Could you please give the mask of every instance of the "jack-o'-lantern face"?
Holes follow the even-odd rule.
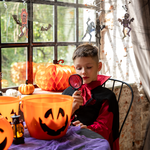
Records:
[[[0,115],[0,149],[3,150],[7,150],[9,148],[13,141],[13,131],[11,125],[9,123],[4,117]]]
[[[65,113],[63,109],[61,108],[59,108],[59,112],[58,113],[57,118],[58,120],[60,113],[62,116],[63,117],[67,119],[65,119],[64,124],[61,128],[60,128],[56,130],[50,128],[44,123],[42,123],[42,119],[40,118],[39,117],[39,122],[41,127],[44,132],[48,132],[46,133],[51,136],[56,136],[60,135],[60,133],[66,129],[68,124],[68,115],[66,115],[66,118],[65,116]],[[43,117],[48,118],[51,114],[52,118],[53,119],[54,119],[52,109],[49,109],[45,114],[45,116]],[[53,125],[52,127],[54,127]]]
[[[4,137],[4,139],[0,144],[0,148],[3,150],[5,147],[7,143],[7,137]],[[3,133],[4,131],[4,130],[0,128],[0,132]]]
[[[20,107],[24,114],[25,121],[29,132],[31,136],[37,139],[48,140],[56,139],[60,138],[66,134],[69,124],[71,116],[72,109],[73,97],[72,96],[55,94],[37,94],[39,95],[34,95],[26,96],[22,98],[22,102],[21,107]]]

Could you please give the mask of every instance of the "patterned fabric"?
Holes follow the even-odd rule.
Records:
[[[76,132],[80,130],[80,126],[77,127],[71,126],[70,125],[65,136],[56,140],[40,140],[30,137],[29,133],[27,129],[25,131],[25,144],[16,145],[12,144],[8,150],[111,150],[109,145],[108,141],[104,139],[98,138],[93,139],[85,137],[84,135],[80,135],[76,133]]]

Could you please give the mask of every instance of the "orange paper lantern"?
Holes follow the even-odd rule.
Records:
[[[7,150],[11,145],[13,141],[13,131],[11,126],[9,122],[1,115],[0,116],[0,149],[3,150]]]
[[[13,83],[20,84],[25,82],[26,78],[26,67],[27,63],[25,62],[20,62],[12,64],[11,69],[11,79]],[[37,66],[39,66],[37,64],[33,62],[32,64],[33,66],[33,81],[35,79],[35,75],[37,70]]]
[[[69,125],[72,111],[72,107],[73,97],[67,95],[49,94],[38,94],[40,95],[36,95],[26,96],[22,98],[21,110],[22,110],[24,114],[24,118],[28,129],[31,136],[38,139],[42,139],[46,140],[55,139],[59,138],[65,135]]]
[[[36,74],[35,79],[35,81],[38,87],[39,87],[43,90],[52,91],[62,91],[68,87],[69,85],[68,78],[69,80],[70,75],[74,74],[75,73],[75,69],[74,66],[63,65],[65,66],[58,64],[50,64],[46,66],[39,67],[39,69]]]

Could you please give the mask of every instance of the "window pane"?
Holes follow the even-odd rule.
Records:
[[[83,9],[79,8],[79,41],[89,42],[92,41],[90,42],[94,42],[96,41],[95,34],[95,26],[96,14],[95,10],[89,9]]]
[[[76,27],[75,18],[75,8],[60,6],[58,6],[57,11],[58,9],[57,15],[58,13],[58,17],[57,21],[58,23],[58,28],[57,33],[59,43],[60,42],[74,42],[75,40],[75,31]]]
[[[26,26],[23,27],[23,22],[21,18],[22,9],[25,8],[26,11],[24,11],[25,16],[24,21],[25,19],[24,23],[26,23],[28,22],[27,13],[27,5],[22,3],[12,2],[0,2],[1,20],[1,42],[4,43],[12,43],[27,42],[28,40],[28,27]],[[13,15],[19,23],[20,21],[20,25],[16,23],[15,18],[14,20]],[[21,28],[22,26],[22,30]]]
[[[2,86],[3,88],[6,87],[18,86],[19,85],[25,83],[26,79],[26,59],[27,49],[25,48],[2,48]],[[6,84],[7,83],[9,84]]]
[[[78,3],[81,4],[94,5],[96,5],[96,0],[78,0]],[[98,6],[98,3],[97,4]]]
[[[56,1],[62,2],[75,3],[77,1],[75,0],[58,0]]]
[[[54,55],[53,50],[54,52],[54,47],[34,47],[33,50],[33,62],[36,63],[50,62],[53,63],[53,62],[54,56],[53,58]]]
[[[58,46],[58,60],[63,59],[64,61],[64,63],[62,64],[67,65],[71,65],[69,66],[73,65],[72,57],[73,53],[76,48],[76,46],[72,45],[68,46]]]
[[[54,54],[54,48],[52,47],[34,47],[33,50],[33,63],[34,61],[33,66],[33,81],[35,84],[35,75],[37,71],[41,64],[42,65],[46,65],[48,63],[53,63],[54,57],[53,58]]]
[[[36,42],[53,42],[54,40],[54,7],[51,5],[46,5],[34,4],[33,7],[33,21],[34,19],[33,24],[33,41]]]

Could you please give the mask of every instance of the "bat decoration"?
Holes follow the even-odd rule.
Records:
[[[99,39],[99,44],[101,45],[100,41],[101,37],[100,33],[102,29],[103,30],[105,27],[105,25],[100,26],[102,25],[100,25],[100,20],[98,18],[96,22],[97,23],[96,26],[96,33],[95,37]]]
[[[123,31],[124,37],[122,38],[125,38],[126,37],[125,32],[125,28],[128,28],[129,30],[127,33],[127,34],[130,38],[129,32],[131,31],[131,27],[130,29],[129,24],[132,24],[130,23],[134,21],[134,18],[130,19],[129,18],[130,15],[127,13],[124,15],[124,19],[122,19],[118,18],[118,21],[121,22],[121,26],[123,23]]]
[[[46,26],[45,29],[42,25],[41,30],[42,31],[48,31],[52,26],[50,23],[47,28]]]
[[[22,26],[22,23],[17,19],[17,15],[12,15],[14,20],[15,20],[16,24],[19,24],[17,25]]]

